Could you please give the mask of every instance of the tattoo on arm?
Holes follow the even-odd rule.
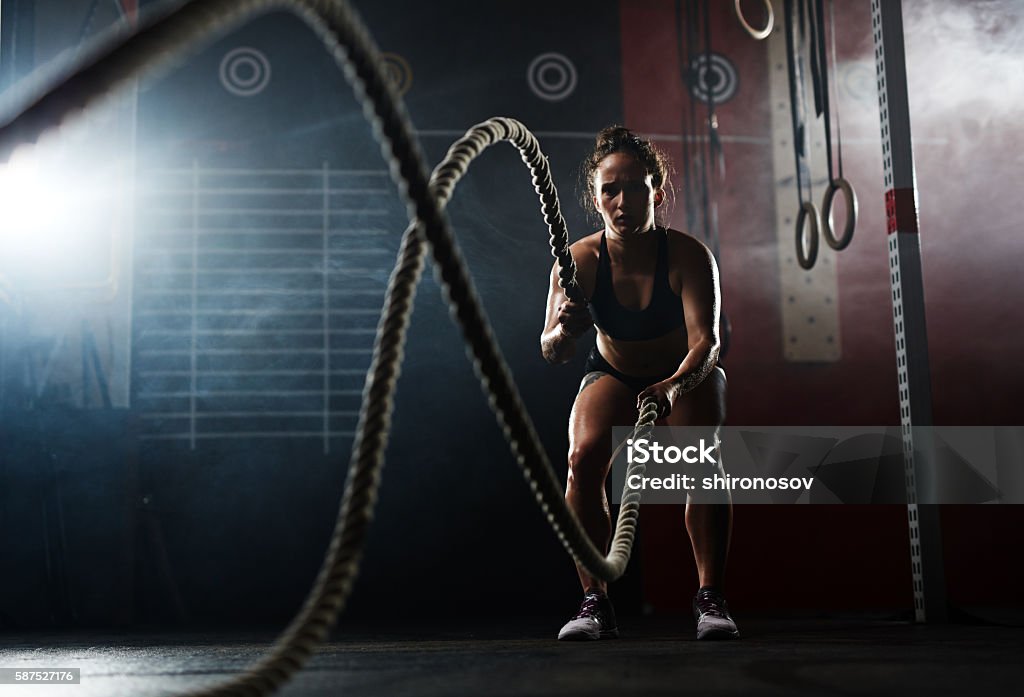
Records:
[[[698,370],[692,372],[677,380],[676,383],[680,390],[679,394],[685,394],[691,391],[701,384],[714,368],[717,362],[717,355],[709,352],[703,363],[700,366]]]
[[[581,383],[578,394],[580,393],[600,378],[608,374],[601,371],[591,371],[585,375]]]
[[[573,356],[575,349],[575,339],[561,332],[555,332],[548,338],[541,340],[541,349],[543,357],[550,363],[555,364],[564,362]]]
[[[541,348],[543,357],[549,362],[553,363],[557,360],[556,341],[553,339],[546,339],[541,342]]]

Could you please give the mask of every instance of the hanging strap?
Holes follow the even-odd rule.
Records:
[[[691,83],[692,85],[689,45],[684,27],[688,26],[687,7],[684,11],[683,0],[675,0],[676,18],[676,33],[679,74],[683,90],[689,102],[689,109],[681,109],[681,123],[683,191],[687,231],[691,233],[696,230],[697,223],[692,171],[693,167],[690,149],[690,139],[694,133]]]
[[[838,251],[847,247],[852,240],[857,221],[858,205],[855,191],[852,186],[843,176],[841,135],[839,126],[838,85],[836,95],[836,127],[838,158],[838,177],[834,174],[831,134],[830,90],[828,80],[828,54],[826,47],[824,13],[824,0],[814,0],[818,63],[822,64],[821,79],[821,89],[823,97],[829,184],[821,203],[821,230],[827,244],[833,249]],[[837,191],[841,191],[845,197],[847,216],[842,235],[837,237],[835,233],[832,212],[834,197]],[[832,69],[835,73],[836,38],[834,15],[834,0],[829,0]]]
[[[784,24],[787,52],[787,59],[793,139],[799,212],[796,219],[795,232],[797,261],[806,270],[812,268],[816,260],[819,242],[819,214],[813,203],[804,198],[803,188],[805,175],[807,177],[808,199],[812,196],[805,127],[805,97],[803,83],[803,70],[801,53],[798,49],[794,30],[794,0],[784,0]],[[805,225],[809,225],[809,242],[806,250],[804,244]],[[801,49],[803,44],[803,25],[801,21]]]
[[[705,191],[704,208],[706,235],[715,258],[719,258],[720,253],[717,208],[717,204],[713,189],[716,177],[724,177],[724,156],[718,132],[717,116],[715,111],[714,90],[710,80],[706,79],[705,84],[707,95],[707,131],[708,135],[707,156],[705,171]],[[709,78],[713,70],[713,55],[711,37],[710,0],[698,0],[703,14],[703,22],[705,49],[705,76]]]

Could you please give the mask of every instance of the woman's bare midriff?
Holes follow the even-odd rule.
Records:
[[[635,341],[614,340],[599,330],[597,334],[597,347],[604,358],[615,368],[623,373],[634,377],[657,376],[663,377],[672,373],[678,368],[688,352],[687,337],[683,329],[679,328],[664,336],[649,340]]]

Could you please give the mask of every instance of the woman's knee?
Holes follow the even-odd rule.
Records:
[[[592,492],[603,491],[604,485],[608,470],[608,460],[610,455],[598,440],[585,439],[573,444],[569,452],[568,460],[570,485],[577,490]]]

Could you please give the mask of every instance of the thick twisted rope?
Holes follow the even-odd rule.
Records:
[[[192,0],[158,20],[150,18],[136,34],[91,53],[86,65],[61,66],[25,89],[17,115],[0,128],[0,161],[7,158],[17,144],[31,141],[144,72],[167,67],[200,44],[256,15],[287,8],[304,18],[330,50],[362,104],[413,221],[403,238],[398,263],[392,273],[378,330],[344,492],[333,537],[313,590],[298,614],[265,657],[242,676],[194,695],[264,695],[276,689],[305,664],[314,648],[324,639],[351,591],[376,498],[406,331],[424,258],[423,240],[429,243],[443,289],[468,344],[474,366],[514,454],[555,531],[573,557],[593,575],[610,580],[620,575],[628,562],[638,514],[639,492],[626,490],[609,556],[602,557],[564,502],[563,494],[494,339],[442,209],[469,163],[486,146],[505,138],[517,146],[533,174],[545,219],[550,224],[553,252],[560,262],[559,281],[569,297],[581,298],[566,235],[548,165],[531,133],[510,118],[488,121],[457,142],[430,184],[406,112],[381,71],[378,51],[355,13],[341,0]],[[652,399],[642,406],[637,434],[652,428],[657,410]]]
[[[531,173],[534,186],[541,200],[541,209],[549,228],[552,253],[558,261],[559,283],[569,297],[584,299],[575,277],[575,263],[569,251],[568,234],[561,212],[549,165],[532,133],[520,121],[498,116],[475,126],[451,146],[443,161],[435,168],[429,184],[441,207],[446,205],[455,186],[468,169],[470,163],[487,147],[505,139],[517,148]],[[608,556],[602,559],[575,517],[565,505],[564,496],[543,448],[537,440],[529,446],[539,456],[537,461],[520,458],[520,465],[550,523],[569,553],[593,574],[610,581],[621,576],[629,559],[639,513],[640,492],[624,486],[620,510]],[[642,406],[638,421],[631,437],[644,437],[653,427],[657,411],[655,400],[648,400]],[[491,393],[492,404],[512,449],[516,453],[525,447],[503,413],[498,411]],[[516,409],[526,422],[528,437],[536,438],[529,416],[520,403]],[[626,476],[644,473],[644,465],[631,462]],[[481,381],[490,380],[472,355]],[[496,344],[491,340],[502,364],[501,369],[508,373]],[[519,397],[513,382],[508,379],[516,401]],[[407,238],[415,230],[415,222],[406,233]],[[390,337],[381,337],[382,343],[390,342]]]

